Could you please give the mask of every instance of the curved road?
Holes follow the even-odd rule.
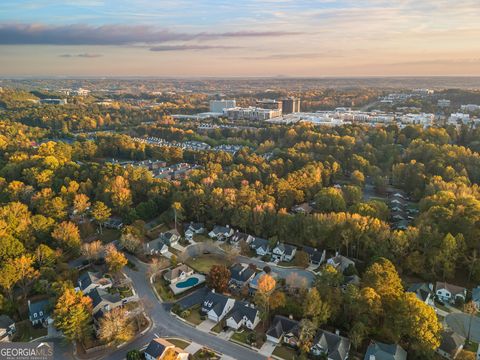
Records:
[[[445,320],[448,325],[453,331],[462,336],[467,337],[470,325],[470,315],[463,313],[451,313],[446,316]],[[480,342],[480,318],[474,315],[471,319],[470,338],[477,343]]]
[[[146,311],[150,316],[153,322],[152,328],[144,335],[133,342],[106,357],[106,359],[113,360],[125,359],[125,355],[128,350],[141,348],[157,335],[162,337],[169,336],[174,336],[191,340],[199,344],[207,346],[214,350],[234,358],[241,360],[256,360],[265,359],[266,357],[246,348],[193,328],[179,320],[170,314],[166,304],[160,303],[151,289],[149,281],[146,275],[148,271],[147,265],[141,263],[129,255],[129,260],[136,264],[138,271],[134,271],[126,267],[126,273],[132,280],[139,297],[146,302]]]

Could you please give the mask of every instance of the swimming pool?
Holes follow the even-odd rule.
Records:
[[[179,282],[175,284],[176,287],[181,289],[191,287],[196,285],[199,283],[199,279],[196,277],[189,277],[189,278],[183,281]]]

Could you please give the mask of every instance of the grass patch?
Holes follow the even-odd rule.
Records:
[[[263,340],[264,334],[259,330],[260,331],[255,331],[244,329],[241,331],[236,332],[232,335],[231,339],[250,346],[254,346],[258,348],[261,348],[264,342]]]
[[[221,321],[219,322],[210,330],[218,334],[219,333],[223,331],[223,328],[225,325],[223,321]]]
[[[104,229],[102,230],[103,234],[99,234],[97,235],[99,240],[101,240],[103,244],[111,242],[120,238],[121,234],[121,230],[113,229]]]
[[[195,325],[198,325],[203,322],[202,317],[202,316],[200,313],[200,306],[198,305],[186,310],[190,313],[185,317],[184,318],[185,320]]]
[[[479,344],[471,341],[467,341],[464,346],[464,350],[474,352],[472,353],[476,353],[478,349]]]
[[[29,320],[26,320],[15,323],[16,331],[13,337],[15,342],[27,342],[40,337],[47,335],[48,331],[43,326],[33,327]]]
[[[182,349],[183,349],[187,348],[190,344],[190,342],[181,339],[173,338],[167,338],[168,341],[174,345]]]
[[[206,235],[200,234],[196,234],[193,236],[193,240],[196,242],[199,242],[212,241],[212,239]]]
[[[175,300],[174,296],[169,287],[169,285],[167,281],[163,278],[163,273],[162,273],[158,275],[157,275],[154,280],[154,285],[157,292],[160,297],[165,301],[171,301]]]
[[[444,305],[437,302],[435,302],[435,307],[444,311],[448,313],[452,312],[451,311],[449,308]]]
[[[239,332],[235,332],[232,336],[231,339],[245,344],[249,345],[248,338],[247,339],[249,332],[247,331],[243,331]]]
[[[296,352],[293,348],[282,345],[278,345],[274,350],[272,354],[280,358],[287,360],[292,360],[296,358]]]
[[[224,265],[228,267],[232,264],[227,259],[220,255],[216,254],[205,254],[207,255],[202,255],[198,257],[193,258],[189,258],[186,262],[186,264],[196,271],[200,273],[207,274],[210,270],[213,265]]]
[[[207,348],[203,348],[194,353],[193,355],[193,359],[196,360],[202,359],[209,360],[215,360],[220,359],[220,356],[219,356],[214,352],[211,350]]]

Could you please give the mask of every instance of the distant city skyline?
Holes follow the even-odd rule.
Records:
[[[453,1],[449,0],[401,0],[395,1],[373,0],[356,1],[352,0],[244,0],[240,2],[227,1],[175,0],[158,1],[150,0],[3,0],[0,4],[0,76],[209,76],[216,77],[309,76],[313,77],[336,76],[480,76],[480,4],[478,0]]]

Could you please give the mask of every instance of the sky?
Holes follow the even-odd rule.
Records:
[[[480,0],[236,0],[0,0],[0,76],[168,76],[197,77],[304,76],[313,77],[336,76],[480,76]]]

